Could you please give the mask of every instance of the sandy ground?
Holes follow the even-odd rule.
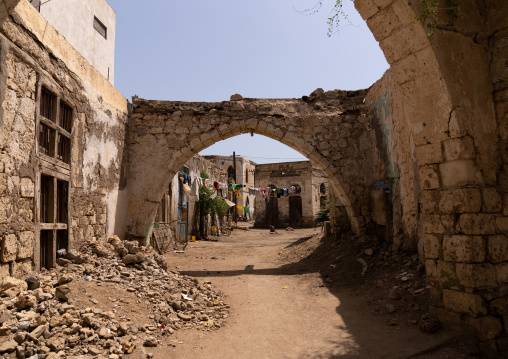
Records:
[[[180,330],[157,348],[146,348],[146,352],[152,352],[156,358],[370,358],[422,358],[459,357],[454,349],[443,349],[441,344],[452,340],[457,335],[443,330],[433,334],[422,333],[417,326],[408,324],[403,321],[388,325],[390,316],[376,310],[372,303],[371,294],[364,294],[361,289],[327,285],[319,272],[313,271],[312,266],[299,264],[304,255],[288,264],[285,253],[319,232],[314,229],[304,229],[292,231],[279,231],[273,236],[266,230],[251,229],[247,231],[235,230],[230,237],[221,237],[219,242],[198,241],[190,243],[184,254],[170,253],[165,255],[170,267],[190,276],[209,281],[226,295],[226,301],[230,306],[230,315],[226,325],[215,331],[208,331],[204,329]],[[442,348],[436,351],[434,347]]]

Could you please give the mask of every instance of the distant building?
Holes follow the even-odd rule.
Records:
[[[328,180],[321,170],[320,170],[309,161],[262,164],[256,166],[255,188],[267,189],[266,197],[256,195],[256,203],[255,224],[258,228],[272,226],[279,227],[312,227],[315,216],[327,199],[328,185]],[[299,193],[286,195],[272,191],[278,188],[289,188],[293,186],[299,189]]]
[[[154,222],[170,224],[176,230],[177,240],[182,243],[186,241],[192,234],[202,230],[202,235],[206,235],[210,233],[211,222],[208,221],[208,216],[204,219],[206,223],[200,223],[203,219],[199,212],[198,198],[184,192],[181,177],[188,175],[192,183],[205,172],[209,177],[209,184],[208,188],[210,189],[214,182],[226,183],[227,179],[227,173],[214,163],[213,163],[198,155],[196,155],[185,163],[170,183],[164,195],[158,208]],[[226,197],[228,190],[219,190],[219,195]]]
[[[255,171],[257,164],[254,162],[240,156],[236,156],[236,183],[245,185],[240,191],[241,196],[237,198],[237,205],[244,208],[249,208],[247,216],[248,219],[253,219],[255,208],[255,195],[249,193],[249,187],[254,187],[255,181]],[[233,156],[208,155],[203,157],[219,166],[228,173],[228,179],[230,183],[233,183],[231,178],[234,178],[234,169]],[[245,211],[238,210],[239,215],[243,216]]]
[[[28,0],[52,26],[86,59],[111,83],[114,84],[114,63],[116,14],[106,0],[53,0],[49,1],[33,0]]]

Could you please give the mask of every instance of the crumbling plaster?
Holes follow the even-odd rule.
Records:
[[[36,114],[38,110],[38,88],[43,85],[73,105],[73,121],[70,182],[70,201],[69,238],[71,247],[79,246],[85,238],[104,237],[114,232],[118,213],[116,200],[112,203],[111,198],[118,197],[124,147],[124,141],[127,118],[127,101],[92,67],[25,1],[0,1],[0,99],[2,115],[0,122],[0,232],[2,236],[0,259],[0,272],[19,276],[34,270],[34,261],[38,256],[38,236],[35,225],[39,220],[39,212],[36,206],[39,187],[37,138],[36,129]]]

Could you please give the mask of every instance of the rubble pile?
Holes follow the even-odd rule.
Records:
[[[0,354],[10,358],[63,358],[82,355],[100,358],[119,358],[132,353],[138,347],[156,347],[178,329],[197,328],[204,330],[214,330],[224,325],[229,311],[220,292],[214,291],[210,282],[200,283],[196,280],[173,271],[167,271],[166,261],[150,247],[139,247],[137,242],[122,241],[114,235],[107,242],[95,241],[87,243],[80,252],[71,251],[57,260],[57,269],[43,270],[40,274],[22,280],[10,277],[5,278],[0,285]],[[72,284],[81,286],[88,285],[104,286],[112,285],[142,301],[149,303],[147,323],[133,323],[129,317],[117,315],[115,307],[109,312],[95,307],[79,307],[73,303]],[[93,298],[92,303],[99,303]]]

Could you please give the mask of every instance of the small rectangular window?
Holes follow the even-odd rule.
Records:
[[[68,182],[66,181],[58,180],[57,183],[57,223],[68,223]]]
[[[70,164],[71,143],[70,139],[63,135],[59,133],[58,136],[58,148],[57,159],[65,163]]]
[[[54,267],[53,258],[53,230],[40,230],[40,267],[48,269]]]
[[[50,176],[41,175],[40,200],[41,200],[40,213],[40,223],[54,223],[54,178]]]
[[[40,109],[40,115],[53,122],[55,122],[56,118],[55,117],[55,112],[56,96],[44,87],[43,86],[41,90]]]
[[[41,123],[40,122],[39,133],[39,146],[40,152],[48,156],[52,157],[54,156],[55,138],[55,130]]]
[[[70,133],[71,133],[72,129],[72,107],[69,106],[62,101],[60,101],[60,120],[59,125],[65,130]]]
[[[93,26],[96,31],[106,39],[107,39],[107,29],[105,25],[95,16],[94,15],[94,19]]]

